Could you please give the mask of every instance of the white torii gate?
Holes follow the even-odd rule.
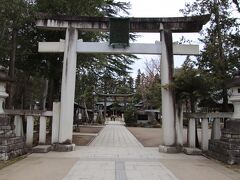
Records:
[[[78,40],[78,29],[86,30],[93,29],[102,29],[106,30],[107,28],[106,22],[95,24],[91,21],[86,23],[84,18],[84,23],[79,23],[74,19],[69,22],[65,20],[60,19],[61,23],[57,20],[51,20],[47,19],[37,21],[37,27],[58,28],[66,29],[66,35],[65,40],[60,40],[60,42],[39,42],[39,52],[52,53],[59,53],[64,52],[61,93],[61,107],[59,127],[59,133],[58,142],[62,143],[72,139],[74,97],[75,91],[76,67],[77,53],[94,53],[127,54],[157,54],[161,55],[161,71],[162,93],[162,105],[163,133],[164,145],[168,147],[176,146],[176,127],[175,106],[171,88],[166,88],[166,85],[170,84],[172,80],[173,70],[173,59],[172,55],[199,55],[199,45],[186,45],[172,44],[172,31],[168,31],[169,28],[174,31],[179,32],[178,31],[187,28],[182,24],[187,23],[189,32],[193,32],[197,31],[192,29],[194,24],[199,30],[205,22],[206,18],[200,22],[196,21],[196,19],[185,18],[182,22],[177,19],[165,18],[158,20],[162,22],[158,27],[158,31],[161,35],[161,42],[156,41],[155,44],[131,43],[127,48],[113,48],[108,45],[108,43],[102,42],[83,42],[82,40]],[[169,21],[174,21],[166,25]],[[156,32],[151,29],[150,32]],[[141,24],[139,26],[141,30]]]

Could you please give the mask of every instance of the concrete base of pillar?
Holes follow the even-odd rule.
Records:
[[[52,150],[52,146],[50,145],[39,145],[35,147],[32,149],[33,154],[34,153],[47,153]]]
[[[53,146],[53,150],[59,152],[65,152],[74,151],[75,149],[75,144],[54,144]]]
[[[202,150],[201,150],[197,148],[193,148],[185,147],[184,149],[183,147],[183,152],[188,155],[202,155]]]
[[[178,146],[170,146],[160,145],[159,148],[159,152],[168,153],[178,153],[182,152],[182,147]]]

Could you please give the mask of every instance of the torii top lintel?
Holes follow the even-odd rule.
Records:
[[[95,91],[95,95],[101,97],[130,97],[134,96],[134,93],[128,94],[111,94],[97,93]]]
[[[202,26],[208,22],[210,17],[208,14],[203,16],[180,17],[158,18],[129,18],[130,22],[130,32],[158,32],[163,28],[169,30],[173,32],[199,32],[202,28]],[[71,16],[51,16],[41,15],[37,21],[36,25],[41,28],[53,29],[58,30],[62,30],[71,27],[76,28],[82,31],[109,31],[109,26],[110,22],[108,17],[93,17]]]

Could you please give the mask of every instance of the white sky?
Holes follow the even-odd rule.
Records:
[[[130,17],[175,17],[182,16],[182,14],[178,11],[181,9],[185,7],[185,3],[188,2],[192,2],[195,0],[120,0],[118,1],[126,2],[130,2],[132,6],[131,10],[130,11]],[[132,76],[135,77],[138,69],[141,69],[142,73],[144,70],[144,62],[148,59],[154,58],[155,59],[160,57],[158,56],[142,55],[138,55],[141,59],[136,61],[132,66],[133,70],[132,72]],[[142,43],[154,43],[157,39],[159,42],[160,38],[160,34],[158,33],[141,33],[142,37],[137,40],[137,42]],[[193,44],[199,44],[198,40],[197,40],[199,36],[198,33],[187,33],[185,34],[174,34],[173,37],[173,41],[178,41],[183,35],[187,38],[185,39],[189,39],[193,40]],[[175,67],[180,67],[184,60],[184,57],[175,56]]]

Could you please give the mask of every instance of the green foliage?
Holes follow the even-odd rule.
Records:
[[[60,90],[61,74],[63,55],[61,54],[38,54],[38,42],[45,41],[53,42],[65,38],[65,33],[62,31],[53,31],[36,29],[35,24],[36,16],[40,13],[45,13],[50,15],[89,16],[119,16],[120,11],[126,14],[131,4],[123,2],[116,2],[113,0],[62,0],[37,0],[33,1],[25,0],[0,0],[0,24],[2,28],[0,30],[0,63],[6,67],[10,66],[10,64],[12,57],[16,56],[16,60],[12,63],[15,67],[15,72],[19,72],[23,73],[25,79],[44,78],[49,80],[48,91],[48,104],[51,104],[53,100],[60,98]],[[106,72],[114,79],[118,79],[123,76],[127,76],[130,69],[129,66],[137,56],[131,55],[116,55],[94,54],[83,54],[78,55],[77,72],[77,79],[81,82],[77,82],[76,95],[76,100],[85,99],[87,106],[92,106],[91,95],[94,89],[105,77]],[[83,39],[85,41],[103,41],[108,39],[108,33],[84,32],[79,32],[79,39]],[[18,97],[16,96],[20,94],[20,90],[16,86],[15,89],[15,104],[19,103]],[[13,32],[17,32],[16,41],[13,37]],[[37,99],[42,99],[41,95]],[[15,48],[17,52],[13,52]],[[86,85],[82,83],[87,83]]]
[[[194,65],[192,61],[188,58],[187,58],[184,63],[182,67],[182,68],[176,70],[176,74],[175,72],[173,87],[174,85],[176,95],[175,95],[177,103],[186,102],[190,102],[190,108],[191,112],[195,112],[195,105],[198,100],[203,99],[209,98],[210,87],[210,82],[202,75],[201,75],[200,71],[194,68]]]
[[[78,54],[77,71],[77,79],[75,97],[76,101],[85,101],[88,108],[92,108],[93,99],[92,94],[93,90],[97,90],[98,92],[111,93],[116,93],[116,89],[119,89],[119,91],[126,92],[126,87],[118,85],[120,77],[128,76],[128,73],[130,69],[129,65],[133,63],[133,59],[137,57],[133,55],[117,55],[95,54]],[[70,1],[66,0],[54,0],[52,1],[44,0],[37,1],[38,5],[38,11],[49,14],[60,15],[66,15],[89,16],[118,16],[118,12],[125,12],[126,14],[129,7],[129,3],[121,2],[116,2],[112,0],[81,0],[83,1],[73,0]],[[79,34],[79,39],[83,39],[85,41],[100,41],[108,39],[108,34],[104,33],[83,32]],[[52,32],[48,37],[50,37],[45,41],[51,41],[52,37]],[[57,41],[60,37],[61,36],[53,38]]]
[[[35,35],[34,29],[33,25],[34,18],[33,14],[34,14],[32,5],[27,3],[25,0],[17,0],[11,1],[5,0],[1,0],[0,5],[0,27],[1,25],[0,34],[0,60],[1,64],[5,66],[9,66],[10,61],[9,60],[13,57],[12,52],[16,47],[16,52],[15,54],[17,59],[18,65],[17,63],[18,68],[21,68],[21,62],[24,58],[27,62],[33,55],[33,54],[37,52],[36,44],[37,42]],[[16,32],[16,41],[13,37],[13,32]],[[15,44],[13,47],[13,42]]]
[[[128,107],[124,113],[125,122],[127,126],[136,126],[137,123],[136,110],[133,106],[128,106]]]
[[[239,69],[240,48],[239,43],[239,23],[236,18],[232,16],[233,7],[231,0],[197,0],[192,3],[187,3],[185,9],[180,11],[185,15],[197,15],[210,14],[211,16],[210,22],[209,22],[204,31],[202,31],[202,38],[200,39],[204,46],[202,54],[198,59],[197,67],[202,70],[201,73],[204,73],[204,76],[208,76],[214,83],[211,84],[213,89],[215,92],[215,100],[223,100],[223,110],[226,111],[227,110],[228,98],[227,92],[226,85],[227,80],[232,77],[232,73],[237,69]]]

